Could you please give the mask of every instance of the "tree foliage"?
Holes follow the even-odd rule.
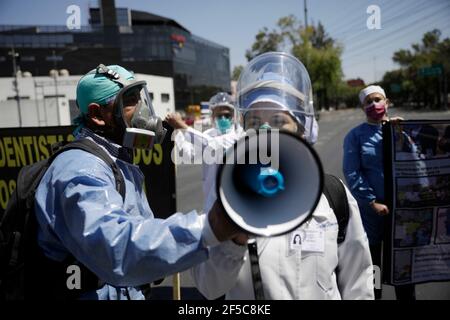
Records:
[[[342,47],[326,33],[325,29],[320,22],[306,27],[305,28],[295,16],[292,15],[280,18],[277,24],[277,28],[270,31],[266,28],[261,29],[255,37],[255,41],[250,50],[247,50],[246,56],[249,61],[254,57],[263,53],[271,51],[282,51],[289,52],[299,59],[305,66],[309,73],[313,87],[313,91],[317,97],[316,102],[320,108],[328,108],[331,104],[336,103],[339,94],[341,94],[347,85],[342,82],[342,72],[341,59]]]
[[[243,66],[242,65],[239,65],[235,66],[232,72],[232,80],[236,81],[238,80],[241,73],[243,69]]]
[[[450,78],[450,38],[441,39],[441,33],[437,28],[424,34],[420,43],[411,44],[411,49],[402,49],[395,52],[392,58],[400,67],[400,69],[388,72],[383,77],[382,83],[391,99],[403,105],[408,104],[417,107],[429,107],[433,108],[446,107],[445,100],[445,94]],[[442,75],[437,74],[429,76],[422,76],[423,68],[429,68],[436,67],[442,69]]]

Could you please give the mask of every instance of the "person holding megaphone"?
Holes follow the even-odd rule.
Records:
[[[191,269],[192,275],[198,289],[207,299],[215,299],[225,295],[225,299],[373,299],[373,268],[366,234],[363,228],[356,201],[339,179],[324,177],[319,158],[311,146],[317,140],[318,128],[314,115],[311,84],[307,70],[301,62],[290,54],[279,52],[269,52],[256,57],[244,68],[237,85],[237,105],[245,134],[233,147],[227,150],[225,159],[237,159],[237,164],[226,161],[218,166],[216,186],[210,191],[227,214],[228,218],[247,233],[248,237],[243,234],[209,250],[209,259]],[[264,135],[269,135],[264,141],[271,141],[271,158],[270,164],[261,162],[240,164],[240,159],[252,153],[252,141]],[[274,153],[278,158],[274,167]],[[335,181],[334,187],[329,181]]]
[[[10,298],[18,297],[17,286],[24,287],[18,298],[69,300],[73,299],[94,300],[141,300],[145,298],[143,289],[148,284],[169,275],[185,270],[207,259],[209,247],[220,245],[222,241],[239,236],[241,231],[225,215],[217,205],[200,217],[195,211],[185,214],[175,213],[166,219],[155,219],[143,187],[144,176],[139,167],[133,164],[133,149],[151,150],[154,143],[162,143],[165,133],[161,119],[155,114],[146,81],[138,81],[133,73],[119,65],[100,65],[80,78],[77,87],[77,103],[80,113],[76,120],[75,145],[55,155],[53,162],[49,163],[35,191],[34,208],[27,226],[23,255],[27,265],[22,266],[24,277],[17,277],[7,282],[15,285],[7,293]]]

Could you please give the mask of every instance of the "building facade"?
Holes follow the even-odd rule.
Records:
[[[76,103],[76,88],[79,80],[82,75],[61,75],[56,78],[47,76],[27,77],[18,77],[17,79],[10,77],[0,77],[0,111],[2,115],[0,118],[0,128],[13,127],[21,127],[66,126],[71,124],[73,120],[79,113]],[[175,111],[175,106],[173,78],[134,73],[137,80],[145,80],[148,85],[149,92],[155,112],[159,117],[164,118],[167,113]],[[17,88],[20,95],[20,101],[17,103],[15,86],[14,81],[17,81]]]
[[[115,7],[114,0],[101,0],[98,8],[90,8],[89,26],[83,26],[78,30],[70,30],[65,26],[0,26],[0,77],[10,77],[14,74],[11,53],[12,47],[19,55],[16,62],[21,71],[28,71],[34,76],[48,76],[51,69],[67,69],[70,75],[84,74],[99,64],[119,64],[137,73],[154,75],[173,78],[174,84],[176,109],[183,109],[192,104],[199,104],[218,91],[230,91],[230,74],[229,49],[223,46],[197,36],[173,20],[145,12]],[[148,87],[151,91],[151,82]]]

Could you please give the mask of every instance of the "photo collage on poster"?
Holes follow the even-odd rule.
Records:
[[[392,243],[393,283],[414,283],[437,280],[450,279],[450,123],[423,121],[409,121],[393,127],[393,175],[394,190],[392,226]]]

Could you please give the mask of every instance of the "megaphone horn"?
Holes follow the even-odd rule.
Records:
[[[292,133],[275,130],[261,130],[247,135],[237,141],[234,145],[225,152],[224,159],[218,170],[216,185],[218,198],[230,219],[246,232],[258,236],[274,236],[286,233],[298,227],[312,215],[321,197],[323,185],[323,169],[318,155],[308,143]],[[265,158],[263,151],[270,151],[270,156]]]

